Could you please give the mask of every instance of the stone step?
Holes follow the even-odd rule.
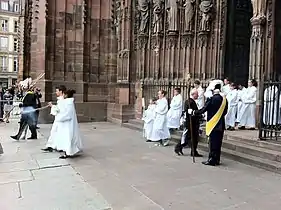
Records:
[[[227,134],[226,137],[226,141],[230,141],[239,142],[249,145],[258,147],[265,148],[275,151],[281,151],[281,144],[276,142],[263,141],[240,137],[238,136],[232,136]]]
[[[270,171],[281,174],[281,163],[279,162],[261,158],[243,153],[237,151],[229,150],[231,149],[222,148],[222,156],[245,164]],[[209,150],[208,145],[200,142],[198,145],[198,149],[203,151],[208,152]]]
[[[265,147],[265,148],[254,145],[253,140],[246,143],[242,142],[238,140],[232,140],[232,138],[227,137],[227,140],[224,140],[222,150],[222,155],[226,157],[246,164],[268,170],[279,173],[281,174],[281,152],[269,149]],[[143,128],[143,123],[139,120],[133,120],[132,124],[130,119],[129,123],[123,123],[122,126],[128,128],[138,131],[142,132]],[[208,149],[207,139],[201,136],[200,140],[201,140],[199,144],[198,149],[208,152],[209,148]],[[181,137],[181,131],[177,131],[172,134],[172,140],[176,142],[180,141]]]

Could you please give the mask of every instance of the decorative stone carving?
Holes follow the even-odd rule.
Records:
[[[191,46],[193,39],[194,35],[191,33],[186,33],[182,35],[181,42],[181,48],[191,47]]]
[[[207,46],[208,38],[208,33],[204,32],[200,32],[198,35],[198,45],[200,48],[205,47]]]
[[[158,35],[153,35],[152,38],[152,48],[153,50],[158,49],[161,47],[161,42],[163,37]]]
[[[116,29],[117,39],[119,39],[120,29],[120,28],[122,17],[121,1],[119,0],[117,0],[115,4],[116,4],[115,9],[116,7],[116,14],[114,18],[114,25]]]
[[[264,17],[259,17],[261,18],[256,18],[251,20],[252,26],[253,26],[252,30],[252,34],[251,38],[254,39],[262,39],[264,35],[264,25],[266,21],[266,18]]]
[[[211,19],[211,11],[213,7],[213,3],[212,5],[211,0],[202,0],[202,1],[199,6],[199,8],[202,14],[202,17],[200,23],[199,31],[210,31],[211,29],[211,23],[210,25]]]
[[[167,4],[168,20],[168,31],[170,31],[174,32],[178,31],[178,6],[179,0],[168,0]]]
[[[139,35],[138,38],[138,43],[139,49],[144,49],[146,47],[148,40],[148,36],[144,35]]]
[[[162,0],[153,0],[153,33],[161,33],[163,30],[163,15],[164,1]]]
[[[178,39],[178,36],[175,34],[169,34],[168,37],[168,48],[170,49],[176,47]]]
[[[272,32],[272,14],[273,16],[272,12],[273,14],[272,8],[273,10],[272,5],[272,0],[269,0],[268,3],[268,10],[267,25],[268,30],[267,37],[270,38],[271,38]]]
[[[140,33],[144,33],[146,32],[147,24],[148,26],[149,14],[149,1],[147,0],[138,0],[138,9],[140,13],[140,24],[139,31]]]
[[[196,0],[185,0],[184,3],[183,7],[184,7],[185,18],[184,31],[188,31],[187,32],[192,30],[192,24],[195,12],[194,9],[194,4]]]
[[[256,18],[265,17],[266,9],[267,0],[251,0],[253,9],[253,19]]]

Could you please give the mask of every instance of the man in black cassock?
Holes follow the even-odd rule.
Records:
[[[190,121],[190,114],[188,114],[188,109],[197,110],[198,110],[198,107],[195,101],[198,97],[198,91],[194,88],[191,92],[190,97],[189,99],[185,101],[184,112],[185,110],[185,125],[183,141],[181,141],[176,145],[174,150],[176,154],[181,155],[183,155],[183,148],[188,145],[191,147],[191,156],[193,156],[193,146],[194,148],[194,156],[197,157],[201,157],[203,156],[199,154],[197,150],[199,136],[200,118],[202,116],[191,116],[191,124]],[[189,106],[190,103],[190,108]]]
[[[31,137],[27,139],[37,139],[36,123],[36,119],[35,110],[37,106],[36,101],[36,97],[34,93],[28,88],[24,95],[22,103],[20,105],[23,109],[22,115],[21,115],[19,131],[18,131],[17,135],[10,137],[16,140],[19,140],[27,125],[29,128],[31,132]]]
[[[220,159],[222,142],[224,134],[225,126],[225,115],[227,114],[228,106],[227,100],[226,100],[224,95],[223,97],[220,91],[221,91],[221,85],[219,84],[213,84],[214,88],[213,89],[213,96],[209,99],[207,101],[205,105],[202,109],[198,110],[196,110],[188,109],[188,113],[197,116],[201,115],[207,112],[207,123],[216,115],[220,117],[214,127],[210,132],[209,137],[209,145],[210,149],[209,153],[209,157],[207,161],[202,162],[202,164],[207,165],[215,166],[220,164]],[[223,111],[221,115],[219,116],[218,112],[221,107],[223,107]],[[224,100],[225,102],[224,107],[223,104]]]

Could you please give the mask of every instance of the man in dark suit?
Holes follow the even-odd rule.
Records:
[[[189,109],[187,113],[197,116],[201,115],[207,112],[206,134],[209,138],[209,145],[210,149],[209,153],[209,157],[207,161],[202,162],[203,164],[208,165],[214,166],[220,164],[220,160],[222,141],[224,135],[225,125],[225,115],[227,114],[228,104],[226,98],[220,93],[221,89],[221,85],[219,84],[213,84],[214,89],[213,92],[213,96],[209,99],[207,101],[205,105],[202,109],[198,110],[195,110]]]
[[[198,91],[194,88],[191,92],[190,97],[189,99],[185,101],[185,105],[184,109],[186,118],[185,121],[185,128],[184,132],[185,134],[184,141],[181,141],[176,145],[174,150],[176,154],[181,155],[183,155],[183,148],[188,145],[191,147],[191,156],[193,156],[193,151],[192,151],[194,148],[194,156],[197,157],[201,157],[203,156],[199,154],[197,150],[199,136],[200,116],[190,116],[188,113],[188,109],[197,110],[198,110],[198,107],[195,101],[198,97]],[[191,117],[191,121],[190,123],[190,118]]]

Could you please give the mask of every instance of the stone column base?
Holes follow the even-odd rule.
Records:
[[[133,104],[126,105],[113,103],[108,103],[107,108],[107,120],[111,122],[117,123],[119,124],[128,122],[131,119],[135,119],[135,115],[134,106]]]

